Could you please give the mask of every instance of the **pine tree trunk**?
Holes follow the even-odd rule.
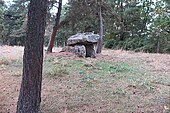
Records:
[[[123,11],[124,13],[123,6],[123,1],[120,2],[120,3],[121,17],[120,16],[121,20],[122,26],[120,34],[120,40],[123,41],[124,41],[125,37],[125,29],[123,15]]]
[[[99,11],[100,15],[99,13],[100,17],[99,16],[100,20],[100,28],[99,35],[100,37],[97,43],[97,51],[95,52],[100,53],[101,53],[103,44],[103,26],[102,17],[101,6],[101,2],[103,1],[100,0],[100,13]]]
[[[30,0],[30,2],[28,12],[28,18],[27,29],[25,46],[24,50],[23,63],[23,73],[22,80],[19,97],[17,105],[17,113],[39,113],[40,111],[41,93],[42,73],[43,53],[43,47],[45,28],[46,21],[47,5],[47,0]]]
[[[56,15],[55,21],[55,25],[54,25],[52,33],[50,39],[47,50],[47,53],[51,53],[52,51],[53,46],[54,47],[55,38],[57,33],[57,31],[59,28],[60,17],[61,13],[62,5],[62,0],[59,0],[59,4],[58,11]]]
[[[158,36],[157,39],[157,43],[156,52],[159,53],[160,51],[160,40]]]

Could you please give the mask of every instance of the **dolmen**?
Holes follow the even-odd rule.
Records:
[[[95,34],[91,32],[88,32],[84,33],[77,33],[76,35],[72,35],[69,39],[68,37],[67,43],[67,47],[62,48],[66,50],[62,50],[64,51],[67,51],[75,53],[77,56],[82,57],[88,57],[95,58],[96,56],[97,43],[99,39],[99,35],[97,34]]]

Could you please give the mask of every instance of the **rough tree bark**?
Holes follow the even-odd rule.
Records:
[[[17,105],[17,113],[39,113],[40,111],[41,93],[42,73],[43,53],[43,47],[45,28],[46,21],[47,5],[47,0],[30,0],[30,2],[28,12],[28,17],[27,28],[25,46],[24,50],[23,63],[23,73],[22,80],[19,97]]]
[[[121,15],[120,19],[121,17],[121,22],[122,26],[120,34],[120,40],[123,41],[124,41],[125,37],[125,27],[124,23],[123,14],[124,10],[123,12],[124,8],[123,10],[123,1],[119,1],[120,3]]]
[[[100,0],[100,13],[99,11],[100,15],[99,13],[100,23],[100,28],[99,33],[100,37],[97,44],[97,49],[96,53],[101,53],[103,44],[103,28],[102,15],[101,6],[102,0]]]
[[[55,25],[54,25],[52,33],[50,39],[47,50],[47,53],[51,53],[52,51],[52,49],[54,45],[56,34],[59,27],[60,18],[62,7],[62,0],[59,0],[58,12],[57,12],[55,20]]]

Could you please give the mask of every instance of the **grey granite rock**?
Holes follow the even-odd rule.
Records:
[[[69,39],[68,37],[67,44],[69,46],[74,46],[74,51],[75,49],[74,53],[75,53],[80,57],[90,57],[95,58],[96,56],[96,47],[99,37],[99,35],[98,34],[94,34],[91,32],[87,32],[89,33],[79,33],[70,37]]]
[[[89,44],[96,44],[99,38],[99,35],[98,34],[94,34],[90,32],[91,33],[79,33],[70,37],[69,39],[68,37],[67,44],[68,45],[73,45],[80,44],[84,45]]]

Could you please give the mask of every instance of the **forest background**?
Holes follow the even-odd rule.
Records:
[[[114,49],[118,49],[138,51],[157,53],[170,53],[170,1],[166,0],[103,0],[101,6],[102,10],[103,22],[103,31],[104,47]],[[82,32],[90,32],[99,33],[99,12],[100,0],[68,0],[68,2],[63,5],[61,13],[59,28],[57,33],[55,46],[65,46],[67,38],[74,34]],[[4,0],[0,0],[0,44],[13,45],[24,45],[24,42],[26,34],[27,13],[28,9],[28,0],[14,0],[10,3],[5,2]],[[48,8],[47,23],[45,37],[45,45],[47,46],[50,39],[51,32],[54,25],[57,11],[57,0],[49,0],[48,4]]]

